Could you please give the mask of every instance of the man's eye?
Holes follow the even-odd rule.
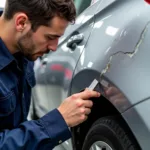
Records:
[[[47,36],[47,39],[50,40],[54,40],[56,38],[54,37]]]

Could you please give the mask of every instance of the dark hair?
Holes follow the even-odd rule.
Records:
[[[9,20],[13,17],[15,13],[20,12],[24,12],[28,17],[32,25],[32,28],[34,31],[41,25],[49,26],[51,20],[54,16],[58,16],[63,18],[72,23],[74,23],[76,15],[76,12],[73,0],[7,0],[4,12],[4,15],[5,19]]]

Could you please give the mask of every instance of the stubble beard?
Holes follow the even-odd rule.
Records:
[[[23,36],[18,40],[17,45],[19,49],[19,50],[28,60],[33,61],[37,59],[33,57],[33,54],[35,50],[36,49],[32,39],[32,33],[33,33],[31,29],[27,34]]]

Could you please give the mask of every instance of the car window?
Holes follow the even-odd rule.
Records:
[[[77,16],[83,12],[88,6],[90,6],[92,0],[74,0],[75,5],[77,13]]]

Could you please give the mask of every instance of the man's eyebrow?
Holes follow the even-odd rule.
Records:
[[[63,34],[62,35],[52,34],[46,34],[47,36],[54,37],[61,37]]]

